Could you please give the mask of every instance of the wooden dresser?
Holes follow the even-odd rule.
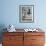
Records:
[[[44,41],[45,37],[44,38],[45,34],[44,32],[3,32],[3,40],[2,45],[5,46],[44,46],[44,43],[45,39]]]

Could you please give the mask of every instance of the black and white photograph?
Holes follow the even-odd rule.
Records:
[[[20,20],[19,18],[20,22],[34,22],[34,5],[20,5],[19,9],[20,13],[19,11]]]

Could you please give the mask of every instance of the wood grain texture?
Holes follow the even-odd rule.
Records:
[[[23,46],[23,33],[18,33],[14,32],[16,33],[8,32],[4,32],[3,41],[3,46]]]
[[[44,38],[45,34],[44,32],[26,32],[22,31],[24,32],[3,32],[3,40],[2,45],[5,46],[44,46],[45,36]],[[19,29],[18,31],[20,31]]]
[[[28,32],[26,33],[24,33],[24,46],[44,46],[44,32],[30,32],[32,33]]]

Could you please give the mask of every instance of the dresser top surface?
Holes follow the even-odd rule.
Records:
[[[12,33],[21,32],[19,33],[23,32],[28,33],[23,29],[16,29],[16,31],[14,32],[9,32],[10,33]],[[30,33],[46,33],[42,31],[35,31],[31,32],[33,31],[27,31]],[[7,32],[8,34],[8,30]]]

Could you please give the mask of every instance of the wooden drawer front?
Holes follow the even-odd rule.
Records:
[[[1,46],[15,46],[17,45],[11,44],[4,44]]]
[[[24,46],[44,46],[44,36],[24,36]]]
[[[32,36],[32,44],[43,44],[44,42],[44,36]]]
[[[23,36],[6,36],[4,37],[3,38],[3,42],[7,44],[7,43],[11,43],[18,42],[19,41],[20,43],[23,39]]]
[[[44,32],[26,32],[25,31],[24,36],[34,35],[35,37],[36,35],[39,36],[44,35]]]
[[[2,44],[2,46],[23,46],[23,43],[18,43],[20,44],[16,43],[18,44],[13,43],[15,44]]]
[[[23,44],[23,37],[21,36],[13,36],[9,37],[11,36],[6,37],[6,35],[3,39],[3,44],[4,46],[8,45],[9,46],[13,45],[14,46],[22,46]]]
[[[42,44],[32,44],[32,46],[45,46]]]
[[[3,35],[6,36],[23,36],[23,32],[4,32]]]
[[[33,38],[29,36],[25,36],[27,37],[24,37],[24,46],[31,46],[32,42],[31,38],[32,39]]]

